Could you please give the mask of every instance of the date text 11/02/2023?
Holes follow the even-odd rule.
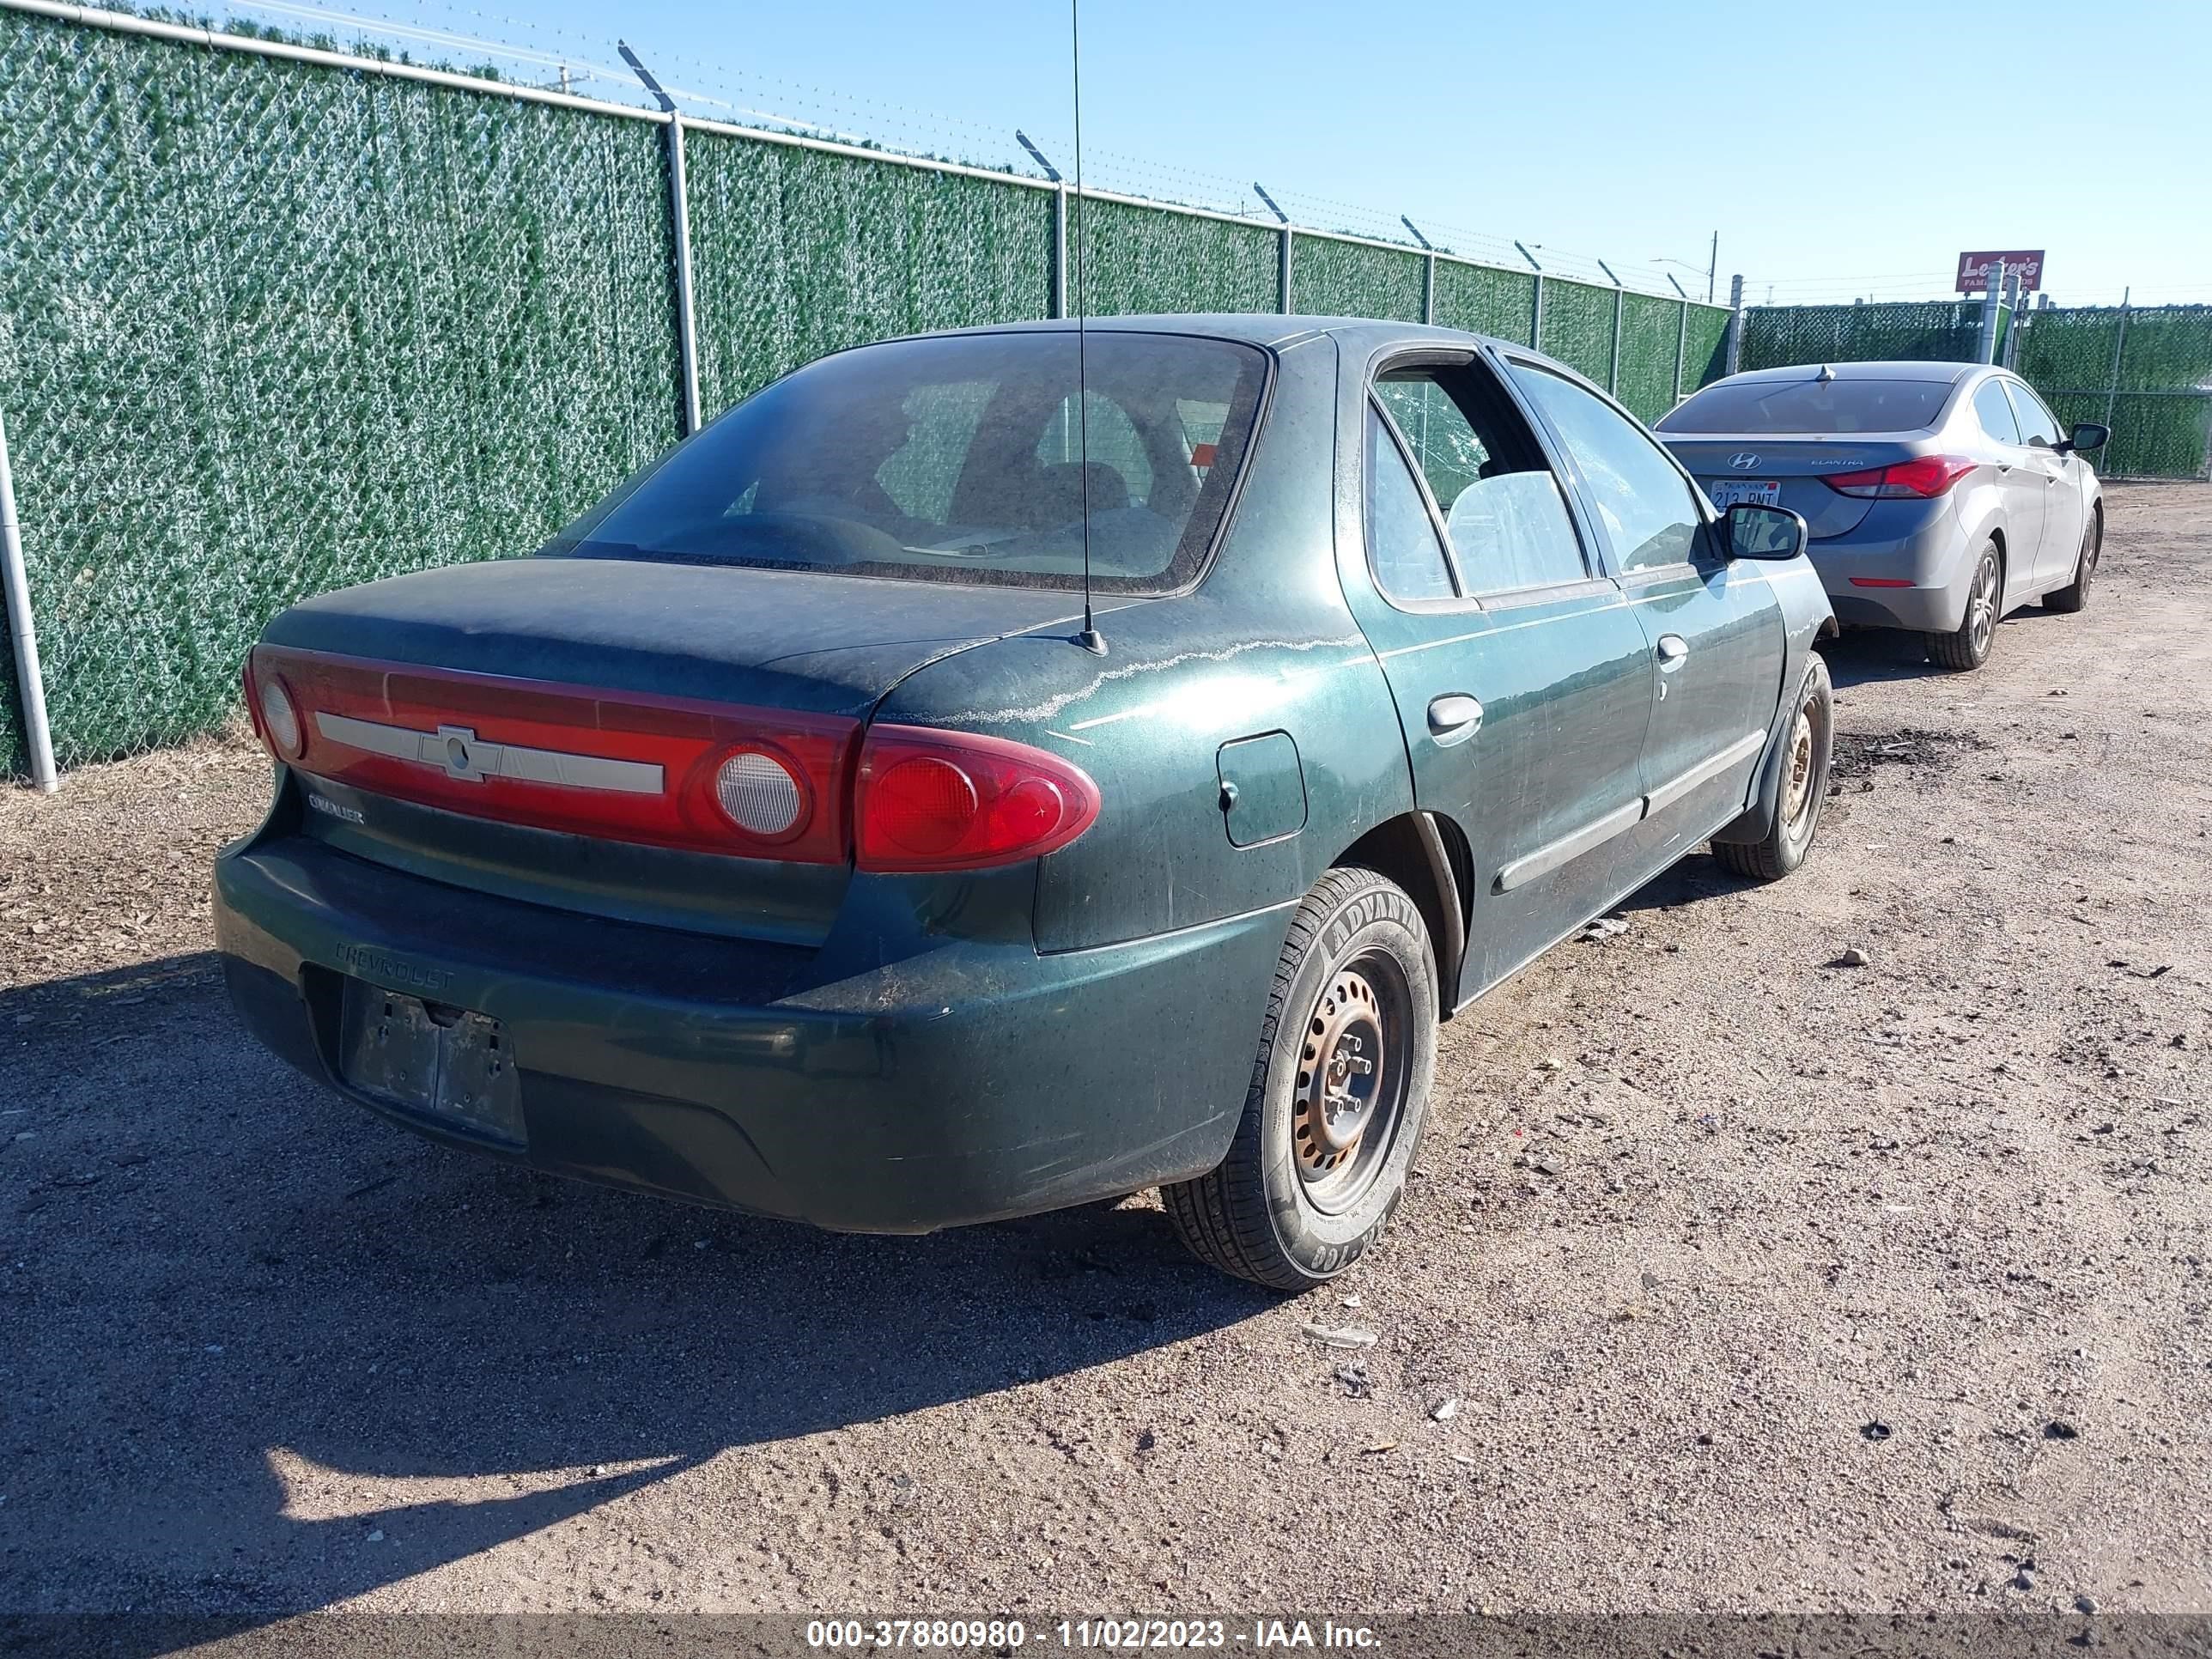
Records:
[[[1034,1638],[1042,1646],[1066,1649],[1121,1650],[1194,1649],[1327,1650],[1372,1651],[1379,1646],[1376,1632],[1370,1626],[1304,1620],[1255,1617],[1244,1621],[1214,1618],[1180,1619],[1109,1618],[1058,1620],[1032,1628],[1024,1620],[1007,1619],[851,1619],[809,1621],[805,1632],[807,1645],[816,1650],[872,1652],[902,1649],[1006,1652],[1024,1647]]]

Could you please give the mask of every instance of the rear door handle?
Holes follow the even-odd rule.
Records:
[[[1427,708],[1428,725],[1433,740],[1441,746],[1448,746],[1473,737],[1480,728],[1484,711],[1480,701],[1466,694],[1444,694],[1432,700]]]
[[[1666,671],[1679,666],[1689,653],[1689,646],[1680,635],[1662,635],[1656,644],[1656,653],[1662,670]]]

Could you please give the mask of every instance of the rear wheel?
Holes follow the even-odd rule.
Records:
[[[1801,684],[1797,707],[1785,736],[1786,748],[1773,822],[1762,839],[1753,843],[1713,842],[1712,852],[1723,867],[1741,877],[1761,881],[1776,881],[1802,866],[1814,841],[1826,797],[1832,744],[1832,692],[1826,662],[1815,653]]]
[[[2045,607],[2057,612],[2075,613],[2083,611],[2101,553],[2102,520],[2100,512],[2093,512],[2085,532],[2073,582],[2046,595],[2043,601]]]
[[[1281,1291],[1302,1291],[1340,1275],[1369,1249],[1401,1199],[1425,1121],[1435,1062],[1437,1002],[1433,953],[1419,909],[1402,889],[1370,870],[1337,867],[1326,873],[1298,907],[1275,973],[1247,1101],[1227,1158],[1206,1176],[1163,1188],[1164,1206],[1182,1241],[1200,1259],[1229,1273]]]
[[[1959,628],[1953,632],[1927,635],[1929,653],[1939,665],[1954,672],[1967,672],[1981,668],[1990,655],[2002,603],[2002,563],[1996,545],[1993,539],[1984,545],[1970,582],[1965,615]]]

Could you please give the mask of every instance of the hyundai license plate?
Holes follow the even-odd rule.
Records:
[[[1774,506],[1779,505],[1779,481],[1729,480],[1714,480],[1706,486],[1715,507],[1723,510],[1734,505],[1745,503]]]

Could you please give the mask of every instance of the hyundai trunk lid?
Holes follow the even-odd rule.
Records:
[[[1778,483],[1779,504],[1802,515],[1814,540],[1840,536],[1856,527],[1874,503],[1868,498],[1844,495],[1827,486],[1826,479],[1905,461],[1935,447],[1927,434],[1698,434],[1693,437],[1662,431],[1659,435],[1717,503],[1723,498],[1719,485]]]

